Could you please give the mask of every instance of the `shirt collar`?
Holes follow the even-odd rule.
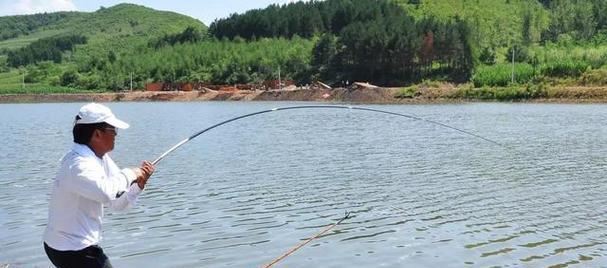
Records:
[[[82,156],[93,156],[97,157],[93,151],[86,145],[77,143],[74,143],[72,149],[74,152]]]

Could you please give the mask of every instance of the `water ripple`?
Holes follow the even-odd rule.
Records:
[[[382,106],[377,108],[412,114],[453,125],[508,144],[514,150],[508,151],[449,130],[415,121],[398,120],[368,113],[333,111],[296,111],[272,114],[232,123],[201,136],[162,161],[136,207],[127,212],[108,212],[105,218],[103,247],[117,267],[136,267],[152,263],[164,267],[258,267],[339,220],[347,210],[352,216],[285,260],[283,267],[562,267],[570,266],[601,267],[607,263],[606,203],[607,177],[603,176],[604,156],[607,152],[607,128],[599,123],[607,114],[607,105],[467,104],[463,105],[440,105]],[[42,267],[50,265],[41,251],[41,235],[46,223],[46,209],[56,161],[69,146],[69,119],[80,104],[1,105],[0,125],[18,115],[25,120],[3,128],[7,146],[0,147],[0,154],[7,156],[0,164],[0,263]],[[261,103],[116,103],[110,105],[118,115],[133,123],[131,128],[119,137],[113,157],[122,165],[134,165],[203,127],[231,117],[281,104]]]

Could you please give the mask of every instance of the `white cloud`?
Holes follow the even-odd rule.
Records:
[[[6,1],[2,0],[4,1],[0,1],[0,6],[3,10],[1,15],[33,14],[36,13],[50,12],[63,11],[73,11],[77,10],[77,9],[72,0],[26,0]]]

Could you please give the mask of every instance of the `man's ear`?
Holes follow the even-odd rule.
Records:
[[[99,129],[95,129],[93,132],[92,137],[90,138],[99,137],[100,137],[101,134]]]

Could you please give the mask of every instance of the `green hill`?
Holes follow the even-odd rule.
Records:
[[[147,48],[149,43],[164,37],[178,34],[189,28],[206,34],[207,26],[193,18],[173,12],[159,11],[142,6],[131,4],[120,4],[115,6],[100,9],[94,12],[63,12],[0,17],[0,74],[0,91],[11,92],[7,89],[21,88],[22,72],[11,68],[7,64],[7,56],[9,52],[24,49],[35,42],[68,35],[81,35],[86,37],[87,42],[64,54],[62,63],[48,63],[28,65],[25,80],[26,84],[37,85],[58,84],[63,73],[79,69],[91,62],[112,62],[111,58],[116,59],[124,55],[138,54],[141,49]]]
[[[26,35],[31,34],[47,26],[51,25],[60,21],[67,20],[73,17],[83,16],[85,13],[75,12],[57,12],[55,13],[46,13],[30,15],[21,15],[0,17],[0,40],[4,40],[18,37],[22,35]]]
[[[189,26],[205,31],[207,27],[199,21],[190,17],[173,12],[159,11],[142,6],[130,4],[121,4],[108,8],[102,8],[93,13],[79,12],[66,12],[18,16],[0,17],[0,29],[6,29],[19,25],[20,30],[10,34],[16,36],[0,41],[0,51],[19,48],[25,46],[38,39],[67,33],[72,34],[81,34],[87,36],[92,43],[102,42],[106,40],[121,41],[116,39],[132,39],[132,37],[143,37],[147,39],[160,36],[179,33]]]
[[[86,35],[99,36],[103,38],[121,36],[161,36],[167,34],[174,34],[183,31],[186,27],[191,26],[201,29],[206,29],[205,25],[199,21],[190,17],[177,13],[165,11],[159,11],[142,6],[131,4],[120,4],[115,6],[107,8],[103,8],[87,16],[77,17],[57,23],[51,28],[60,29],[64,29],[73,33],[81,33]]]

